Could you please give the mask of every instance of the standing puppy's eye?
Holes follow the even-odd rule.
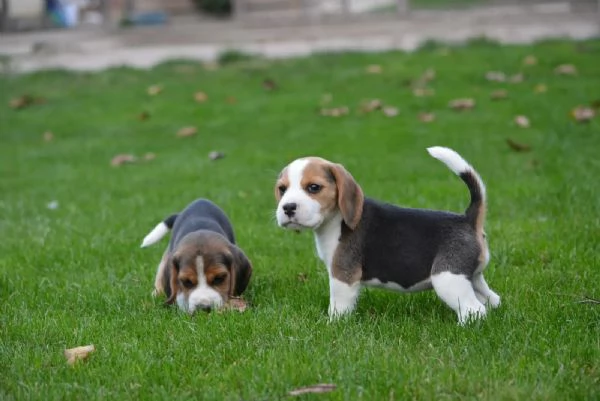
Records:
[[[287,187],[283,185],[280,185],[278,188],[280,195],[283,196],[287,189]]]
[[[225,280],[227,275],[223,274],[215,277],[212,282],[212,286],[213,284],[214,286],[222,284]]]
[[[319,193],[317,192],[321,191],[322,187],[321,185],[312,183],[314,184],[311,184],[307,185],[306,189],[308,193],[314,194]]]

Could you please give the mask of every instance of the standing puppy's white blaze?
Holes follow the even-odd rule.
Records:
[[[288,166],[287,172],[289,185],[280,201],[276,212],[276,216],[279,226],[288,226],[291,228],[314,228],[319,226],[323,220],[321,213],[321,204],[309,196],[302,187],[301,183],[304,170],[310,161],[307,159],[297,159]],[[291,217],[286,215],[283,206],[292,203],[296,204],[295,214]]]
[[[483,318],[486,314],[486,310],[484,305],[480,301],[476,295],[472,283],[463,275],[459,275],[448,272],[443,272],[431,276],[431,281],[435,291],[440,298],[457,313],[460,324],[466,324],[470,319]]]

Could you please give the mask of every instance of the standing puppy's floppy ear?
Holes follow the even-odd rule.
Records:
[[[172,304],[175,302],[178,291],[178,284],[179,262],[177,258],[173,256],[170,256],[167,262],[167,266],[165,269],[165,275],[164,279],[165,287],[165,292],[168,298],[165,302],[168,305]]]
[[[232,255],[231,274],[231,279],[230,296],[239,296],[244,292],[250,280],[252,273],[252,267],[249,260],[240,248],[235,245],[230,245],[230,250]]]
[[[364,195],[362,190],[348,171],[340,164],[332,164],[331,168],[331,172],[336,182],[338,194],[338,206],[341,212],[345,224],[352,230],[356,229],[361,218],[363,210],[364,200]]]

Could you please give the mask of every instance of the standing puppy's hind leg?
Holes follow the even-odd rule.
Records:
[[[467,277],[461,274],[454,274],[448,271],[432,274],[431,281],[435,291],[440,298],[457,313],[460,325],[467,323],[470,319],[484,318],[486,312],[485,306],[478,300],[471,282]]]

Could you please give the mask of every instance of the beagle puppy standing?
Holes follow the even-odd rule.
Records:
[[[442,147],[430,147],[427,152],[444,163],[465,182],[470,192],[471,202],[464,214],[420,209],[402,208],[364,197],[362,189],[343,166],[317,157],[298,158],[282,170],[275,186],[275,196],[278,202],[276,217],[279,226],[294,230],[313,229],[318,255],[328,269],[330,292],[329,315],[333,318],[353,311],[362,285],[380,287],[403,292],[414,292],[433,288],[441,299],[457,313],[459,323],[463,324],[470,319],[485,317],[486,305],[497,307],[500,303],[500,297],[488,287],[482,272],[489,261],[489,251],[483,228],[486,210],[485,187],[477,172],[455,151]]]
[[[144,238],[141,247],[146,247],[157,242],[171,230],[172,234],[170,241],[157,270],[153,295],[167,294],[166,304],[172,304],[176,301],[180,309],[191,314],[198,310],[209,311],[223,306],[232,297],[241,295],[248,285],[252,271],[251,263],[241,249],[235,245],[234,233],[230,221],[222,210],[208,199],[198,199],[186,207],[182,212],[170,216],[160,223]]]

